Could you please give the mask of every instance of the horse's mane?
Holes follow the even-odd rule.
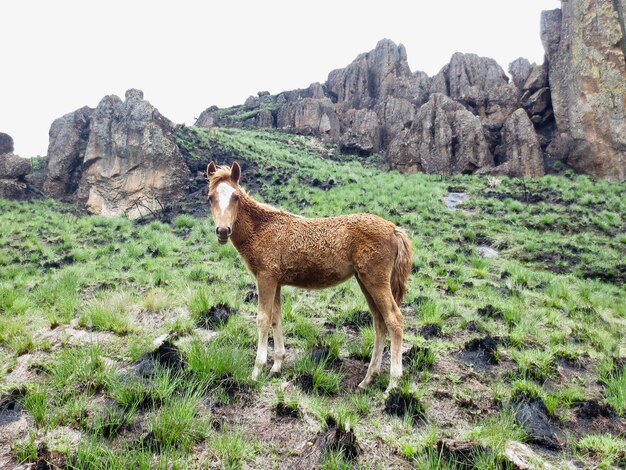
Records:
[[[231,168],[227,165],[222,165],[216,168],[218,169],[209,177],[209,181],[210,185],[215,185],[225,180],[230,178],[231,174]]]

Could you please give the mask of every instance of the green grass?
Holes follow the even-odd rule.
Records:
[[[525,440],[526,436],[506,407],[519,392],[543,399],[556,425],[564,426],[578,400],[602,400],[625,419],[624,372],[613,358],[623,357],[626,292],[623,287],[626,207],[625,186],[573,175],[528,179],[502,178],[502,185],[490,189],[485,176],[405,174],[380,170],[378,156],[367,159],[343,154],[335,146],[320,156],[319,141],[283,133],[240,129],[188,129],[176,135],[184,153],[203,161],[219,156],[221,164],[237,159],[243,165],[242,183],[255,198],[308,217],[368,211],[405,227],[414,244],[413,272],[402,309],[405,320],[404,350],[419,345],[421,353],[405,361],[405,382],[421,392],[429,425],[415,425],[385,414],[383,392],[389,371],[386,352],[381,377],[367,393],[353,392],[366,370],[346,368],[350,355],[368,361],[374,336],[366,302],[355,281],[313,293],[286,287],[282,293],[287,356],[281,376],[250,383],[256,344],[256,301],[243,301],[256,282],[232,246],[217,244],[210,217],[195,217],[183,207],[172,220],[160,221],[86,216],[67,205],[48,200],[0,201],[0,389],[2,394],[28,383],[21,401],[32,422],[27,431],[41,440],[68,427],[83,433],[80,445],[68,454],[68,468],[193,468],[200,452],[207,466],[295,466],[297,452],[257,430],[279,427],[311,440],[324,425],[322,414],[345,410],[360,418],[352,425],[364,452],[357,463],[368,469],[393,465],[378,456],[392,456],[418,468],[453,468],[433,450],[436,439],[448,436],[477,438],[487,450],[474,458],[486,469],[500,463],[505,439]],[[621,464],[618,437],[570,439],[564,454],[575,452],[585,466]],[[484,373],[459,364],[458,355],[468,340],[488,335],[498,338],[499,365]],[[160,367],[144,376],[135,368],[166,337],[180,347],[186,367],[179,372]],[[218,330],[209,331],[197,322],[210,308],[223,302],[236,312]],[[448,211],[441,200],[453,186],[472,194],[464,206],[475,214]],[[275,417],[276,389],[283,387],[285,405],[297,404],[301,419]],[[331,452],[314,464],[336,469],[349,465],[340,452]],[[458,410],[454,423],[441,423],[433,405]],[[33,443],[14,444],[15,458],[33,459]],[[474,393],[475,414],[459,408],[454,399]],[[498,259],[481,258],[475,246],[485,244],[501,251]],[[441,336],[423,339],[420,330],[430,324],[440,328]],[[316,364],[307,352],[327,348],[327,360]],[[311,392],[301,392],[298,376],[311,376]],[[150,428],[159,431],[158,441],[145,440]],[[229,110],[230,117],[246,117],[246,109]],[[528,203],[522,197],[527,192],[543,201]],[[557,468],[565,456],[549,457]],[[323,190],[312,183],[334,181]],[[491,315],[479,310],[493,305]],[[207,422],[223,426],[214,431]],[[176,419],[188,424],[177,428]]]

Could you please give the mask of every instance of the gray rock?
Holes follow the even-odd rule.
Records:
[[[0,155],[1,155],[14,152],[14,144],[13,140],[11,136],[5,133],[0,132]]]
[[[459,205],[469,200],[470,196],[468,193],[460,192],[451,192],[442,199],[447,208],[452,211],[455,211]]]
[[[572,142],[570,152],[565,161],[576,169],[596,176],[618,181],[626,181],[626,86],[626,26],[624,22],[626,0],[573,0],[562,3],[562,9],[542,12],[541,35],[549,66],[549,78],[552,104],[559,133],[567,134]]]
[[[219,108],[216,106],[211,106],[204,110],[197,119],[194,126],[200,127],[211,128],[217,126],[219,121]]]
[[[481,257],[490,259],[492,258],[496,258],[500,255],[499,254],[498,250],[495,249],[487,246],[484,246],[480,245],[482,246],[477,246],[477,250],[479,254]]]
[[[514,84],[518,89],[522,89],[533,68],[529,61],[525,58],[520,57],[509,64],[508,70]]]
[[[388,156],[391,166],[409,172],[420,171],[431,173],[470,173],[480,168],[493,165],[493,158],[488,148],[479,119],[458,103],[440,93],[434,93],[426,104],[419,108],[411,127],[398,133],[390,145]]]
[[[49,142],[47,154],[48,158],[48,170],[44,186],[44,193],[48,196],[53,198],[62,199],[73,195],[77,188],[82,172],[82,165],[85,151],[89,137],[90,122],[94,109],[86,106],[53,121],[49,133]]]
[[[551,90],[547,87],[540,89],[531,95],[523,104],[524,107],[530,116],[544,113],[551,105],[550,91]]]
[[[27,186],[24,182],[13,179],[4,179],[0,178],[0,198],[19,200],[27,199]]]
[[[249,96],[244,103],[244,107],[248,110],[252,110],[258,108],[260,105],[260,98],[255,96]]]
[[[261,109],[257,114],[254,119],[254,125],[259,128],[273,128],[273,119],[272,112],[267,109]]]
[[[507,118],[504,124],[502,132],[502,143],[496,151],[496,159],[500,164],[493,168],[482,169],[479,173],[498,174],[519,177],[536,177],[543,176],[544,172],[543,156],[537,135],[532,124],[525,111],[520,108]]]
[[[528,91],[532,93],[542,88],[548,87],[548,65],[545,61],[543,65],[534,65],[530,73],[523,86],[523,91]]]
[[[339,137],[339,120],[335,112],[333,104],[329,98],[322,99],[304,98],[294,102],[287,102],[278,110],[277,117],[277,127],[282,128],[289,128],[298,133],[307,134],[319,134],[333,138]]]
[[[172,124],[135,90],[128,91],[125,103],[115,95],[105,96],[98,105],[91,118],[90,133],[84,156],[83,171],[76,196],[90,212],[107,216],[127,215],[132,218],[160,211],[163,206],[177,202],[187,194],[189,171],[172,135]]]
[[[380,150],[381,144],[381,128],[378,116],[373,110],[365,109],[351,109],[344,112],[342,117],[341,142],[344,148],[349,151],[364,152],[371,153]]]
[[[11,153],[0,155],[0,178],[7,179],[16,179],[21,178],[30,173],[32,168],[31,165],[30,160]]]

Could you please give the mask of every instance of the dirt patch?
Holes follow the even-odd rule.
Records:
[[[519,393],[512,402],[512,406],[515,411],[515,417],[518,423],[525,428],[528,433],[531,442],[533,442],[551,450],[560,450],[565,440],[563,433],[550,422],[546,405],[540,397],[534,398],[524,393]]]
[[[327,430],[318,437],[316,444],[321,451],[322,459],[324,454],[330,451],[340,453],[350,460],[355,459],[358,455],[360,451],[356,436],[352,430],[339,426],[334,417],[330,416],[326,418]]]
[[[394,390],[385,401],[384,411],[388,414],[402,418],[408,416],[411,420],[415,424],[426,419],[424,404],[413,394],[404,392],[399,390]]]
[[[603,282],[623,286],[626,282],[626,264],[621,264],[614,267],[610,270],[591,268],[585,268],[582,273],[582,277],[585,279],[590,279],[599,280]]]
[[[458,354],[461,361],[480,370],[487,370],[492,366],[497,364],[498,360],[496,354],[498,342],[497,339],[487,336],[483,338],[476,338],[471,340],[466,343],[463,350]]]
[[[477,468],[475,462],[477,456],[486,452],[487,448],[476,441],[461,441],[439,440],[435,446],[438,454],[455,469],[472,469]]]
[[[589,400],[587,401],[575,403],[572,407],[572,411],[568,425],[572,432],[578,436],[582,436],[588,434],[601,434],[607,432],[616,435],[622,435],[626,434],[626,423],[607,405],[596,400]]]
[[[370,311],[360,310],[357,310],[350,312],[349,316],[342,322],[342,326],[347,327],[356,331],[363,327],[372,325],[372,317]]]
[[[134,368],[135,372],[139,375],[146,377],[153,375],[157,366],[165,367],[174,372],[179,372],[185,369],[185,363],[183,355],[179,348],[170,341],[166,339],[158,348],[151,352],[146,354],[139,360]]]
[[[258,294],[256,290],[251,289],[249,290],[248,290],[244,297],[244,302],[247,303],[257,303],[258,301]]]
[[[300,418],[302,414],[300,410],[297,406],[292,406],[283,402],[279,402],[279,403],[275,405],[274,410],[277,417],[282,418],[291,418],[296,419]]]
[[[197,327],[212,329],[219,328],[225,324],[230,316],[236,313],[236,310],[230,307],[229,305],[220,303],[210,308],[206,311],[201,313],[197,318],[195,322]]]
[[[498,308],[488,303],[486,306],[477,309],[476,313],[480,316],[485,318],[502,319],[503,315],[502,311]]]
[[[442,335],[442,331],[440,325],[430,324],[422,327],[419,331],[420,335],[426,339],[429,339],[435,337],[441,337]]]
[[[340,359],[341,364],[339,369],[343,375],[340,387],[341,392],[353,391],[357,389],[359,383],[363,380],[366,375],[368,367],[367,363],[355,359],[345,358]]]
[[[319,345],[308,350],[307,354],[311,359],[314,364],[318,364],[323,363],[331,365],[338,362],[338,359],[336,357],[332,357],[331,350],[327,347]]]

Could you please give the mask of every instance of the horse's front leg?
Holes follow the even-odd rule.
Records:
[[[279,284],[276,289],[272,314],[272,322],[271,322],[273,330],[274,346],[274,363],[270,372],[272,374],[277,374],[281,371],[282,365],[285,355],[285,350],[282,329],[282,315],[281,292],[281,288]]]
[[[267,353],[268,333],[272,318],[272,312],[276,291],[277,284],[274,280],[258,275],[257,278],[258,300],[258,312],[257,316],[258,336],[258,343],[255,364],[252,374],[252,379],[256,380],[267,361]]]

